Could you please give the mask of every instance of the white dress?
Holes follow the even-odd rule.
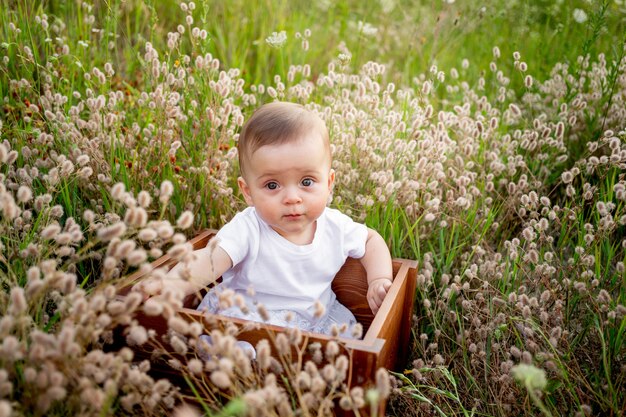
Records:
[[[217,233],[218,244],[231,258],[234,266],[222,276],[223,281],[208,292],[197,308],[211,313],[264,322],[256,307],[261,303],[267,311],[269,318],[268,323],[320,333],[329,334],[333,324],[339,325],[346,323],[350,327],[356,323],[354,316],[348,309],[337,301],[331,286],[333,278],[348,257],[360,258],[364,255],[368,229],[335,209],[326,208],[318,220],[315,235],[310,245],[297,245],[285,239],[259,218],[254,207],[249,207],[237,215]],[[223,301],[220,306],[220,294],[238,295],[245,305],[245,312],[238,306]],[[325,314],[316,314],[316,303],[319,299]],[[222,300],[231,298],[221,296]]]

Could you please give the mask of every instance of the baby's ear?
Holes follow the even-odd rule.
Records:
[[[329,191],[332,191],[334,185],[335,177],[335,173],[334,169],[330,169],[328,179],[328,187]]]
[[[250,191],[250,189],[246,182],[244,178],[240,176],[237,181],[238,183],[239,188],[246,202],[249,206],[254,206]]]

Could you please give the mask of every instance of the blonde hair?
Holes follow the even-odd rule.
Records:
[[[246,159],[249,159],[256,150],[265,145],[278,145],[295,142],[301,138],[304,133],[311,130],[316,130],[320,133],[330,159],[330,147],[328,130],[323,120],[313,112],[298,103],[283,102],[273,102],[264,105],[257,109],[242,128],[237,145],[238,149],[240,170],[243,176],[244,172]]]

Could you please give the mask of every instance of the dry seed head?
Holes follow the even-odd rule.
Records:
[[[339,345],[333,340],[332,340],[327,343],[325,351],[325,355],[328,360],[332,360],[339,352]]]
[[[0,163],[6,163],[8,159],[8,154],[9,152],[5,145],[2,143],[0,143]]]
[[[186,242],[181,244],[177,244],[171,247],[167,252],[167,253],[172,259],[181,260],[193,251],[193,246],[189,243]]]
[[[164,203],[168,202],[174,190],[173,184],[170,181],[166,180],[161,183],[160,190],[159,200],[163,203]]]
[[[516,346],[511,346],[510,348],[510,352],[513,357],[517,359],[518,359],[521,357],[522,353]]]
[[[323,359],[323,355],[321,350],[315,350],[312,355],[312,359],[314,363],[319,364],[321,363]]]
[[[95,213],[91,210],[85,210],[83,213],[83,219],[89,223],[92,224],[95,220]]]
[[[264,390],[254,391],[249,390],[244,393],[243,396],[245,403],[250,409],[250,411],[263,410],[267,402],[266,397]]]
[[[319,375],[312,377],[311,390],[311,392],[319,395],[323,393],[326,389],[327,385],[323,378]]]
[[[140,191],[137,197],[137,201],[140,206],[144,208],[146,208],[150,206],[152,199],[150,195],[147,191]]]
[[[167,239],[171,238],[174,234],[174,230],[170,224],[168,223],[161,223],[157,228],[156,230],[159,237],[163,239]]]
[[[23,313],[27,311],[28,305],[24,296],[24,292],[23,288],[19,287],[13,287],[11,290],[11,298],[10,296],[11,302],[8,311],[11,314],[15,316],[21,315]]]
[[[41,276],[41,272],[39,268],[35,266],[28,268],[27,277],[29,282],[38,281],[39,281]]]
[[[310,389],[311,383],[311,379],[310,375],[306,372],[301,370],[296,378],[296,382],[298,386],[301,390],[306,390]]]
[[[126,191],[125,186],[125,184],[121,182],[119,182],[112,186],[110,190],[111,196],[112,198],[118,201],[121,201],[124,196]]]
[[[127,259],[127,263],[132,266],[138,266],[144,262],[145,262],[147,258],[147,254],[145,250],[141,249],[136,249],[132,251],[131,251],[126,258]]]
[[[438,366],[443,365],[445,362],[444,358],[439,354],[436,354],[433,358],[433,363]]]
[[[211,373],[210,378],[211,382],[216,386],[221,389],[226,389],[230,387],[231,386],[231,382],[230,378],[227,373],[224,372],[220,370],[216,370]]]
[[[193,213],[189,211],[184,211],[178,219],[177,222],[177,226],[182,229],[186,229],[190,227],[193,223],[194,219]]]
[[[321,301],[317,300],[316,301],[314,305],[314,317],[317,318],[324,316],[325,312],[325,307]]]
[[[126,339],[129,345],[143,345],[148,339],[148,333],[144,326],[136,325],[131,327],[128,335]]]
[[[600,304],[609,304],[611,301],[611,296],[605,289],[601,289],[598,294],[597,299]]]
[[[21,203],[25,203],[31,200],[33,196],[32,190],[29,187],[25,186],[20,186],[17,192],[17,200]]]
[[[276,338],[276,342],[275,344],[279,355],[284,356],[288,356],[291,352],[289,340],[285,334],[281,332],[277,334]]]
[[[572,182],[573,180],[573,175],[570,171],[566,171],[562,173],[561,178],[563,182],[563,183],[568,184]]]
[[[174,410],[173,415],[175,417],[201,417],[202,415],[197,408],[191,406],[187,404],[182,404],[184,405],[179,406]],[[182,2],[181,7],[183,3]]]
[[[290,345],[291,344],[297,346],[301,345],[302,339],[302,333],[300,329],[296,327],[291,328],[290,326],[286,331],[289,338]]]
[[[170,338],[170,343],[174,350],[177,354],[184,355],[187,353],[188,349],[187,344],[179,337],[175,335]]]
[[[379,368],[376,373],[376,388],[379,393],[384,400],[389,397],[391,390],[389,376],[387,370],[383,368]]]
[[[148,215],[146,211],[143,207],[132,207],[127,210],[124,221],[130,226],[140,228],[145,226],[148,219]]]
[[[98,233],[98,238],[102,241],[106,242],[112,240],[112,239],[121,237],[126,231],[126,225],[122,222],[119,222],[107,227],[99,229],[97,235]]]
[[[344,410],[351,410],[354,406],[354,404],[351,397],[346,395],[342,395],[339,401],[339,406]]]
[[[173,316],[169,318],[168,323],[168,328],[182,335],[186,335],[188,333],[189,327],[188,323],[183,319],[179,317],[175,316]]]
[[[311,377],[316,376],[320,373],[315,363],[311,361],[307,361],[304,366],[304,369]],[[310,350],[316,352],[320,352],[320,348],[321,347],[317,346],[314,348],[311,347],[314,345],[319,345],[319,343],[318,342],[311,344],[309,347]]]
[[[526,75],[526,77],[524,79],[524,83],[526,88],[531,88],[533,84],[533,79],[531,75]]]
[[[264,383],[265,388],[276,389],[277,387],[277,378],[275,374],[267,374],[265,377],[263,384]]]
[[[257,360],[259,367],[263,370],[267,370],[271,363],[271,352],[269,342],[265,339],[263,339],[258,342],[256,346],[257,356]]]
[[[48,240],[52,239],[61,231],[61,227],[56,223],[54,223],[49,225],[41,231],[41,235],[40,233],[41,238]]]
[[[150,228],[147,228],[140,230],[138,234],[137,235],[138,239],[142,241],[147,242],[154,240],[157,236],[157,232],[154,229]]]
[[[329,383],[333,383],[335,380],[337,376],[337,374],[336,370],[334,366],[330,364],[326,364],[322,370],[321,374],[322,374],[323,378]]]
[[[353,388],[350,391],[350,395],[354,403],[356,408],[360,408],[364,406],[365,402],[363,388],[358,386]]]
[[[345,378],[346,372],[348,371],[349,365],[349,361],[346,355],[341,355],[339,356],[338,356],[335,362],[335,367],[337,371],[341,376]]]
[[[133,240],[124,240],[119,243],[115,248],[114,253],[113,255],[117,258],[123,258],[127,256],[130,252],[136,248],[136,242]]]

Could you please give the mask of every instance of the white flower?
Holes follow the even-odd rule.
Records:
[[[341,53],[338,56],[339,63],[344,66],[349,64],[351,60],[351,54]]]
[[[380,2],[383,13],[388,14],[395,8],[395,0],[380,0]]]
[[[17,194],[17,198],[19,202],[24,203],[25,203],[31,200],[33,196],[32,190],[28,187],[23,185],[19,187]]]
[[[579,23],[583,23],[587,21],[588,17],[585,11],[581,9],[576,8],[573,13],[573,17],[575,21]]]
[[[367,22],[359,21],[358,21],[357,25],[357,29],[359,33],[361,33],[366,36],[374,36],[378,33],[378,29]]]
[[[273,32],[271,36],[267,37],[265,40],[267,44],[274,48],[280,49],[286,42],[287,38],[286,31],[282,31],[278,33],[277,32]]]
[[[546,388],[547,382],[546,378],[545,371],[532,365],[520,364],[513,367],[511,371],[514,377],[519,381],[525,385],[527,389],[537,389],[542,390]]]
[[[332,5],[334,3],[330,0],[318,0],[316,3],[317,7],[323,11],[327,11]]]

